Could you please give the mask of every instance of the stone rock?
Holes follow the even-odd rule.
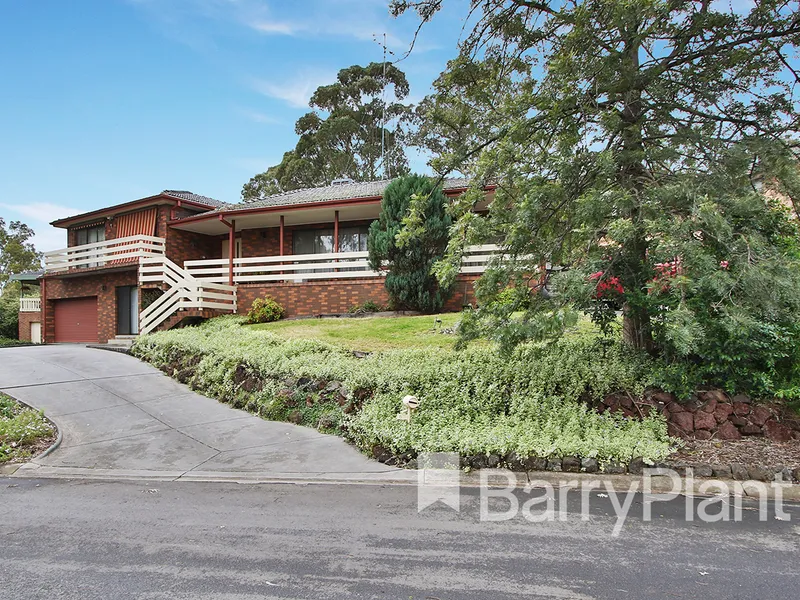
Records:
[[[696,477],[704,477],[708,478],[713,476],[713,470],[711,465],[703,463],[695,463],[697,464],[692,464],[693,474]]]
[[[678,475],[682,476],[686,476],[687,471],[690,467],[690,465],[684,462],[675,462],[668,466],[671,469],[675,471]]]
[[[752,424],[748,423],[748,424],[740,428],[741,434],[745,436],[757,436],[762,435],[762,428]]]
[[[686,432],[682,430],[670,421],[667,425],[667,432],[670,437],[680,438],[684,438],[688,437]]]
[[[562,463],[561,459],[557,458],[551,458],[547,460],[547,471],[562,472]]]
[[[712,398],[712,399],[707,400],[705,404],[701,407],[701,411],[708,413],[714,413],[718,404],[717,400]]]
[[[599,468],[599,464],[597,460],[593,458],[583,458],[581,461],[581,471],[588,473],[594,473],[598,472]]]
[[[656,391],[650,395],[650,398],[659,403],[665,404],[669,404],[675,400],[674,396],[670,393],[662,391]]]
[[[736,394],[732,399],[733,403],[738,403],[736,402],[748,404],[752,401],[750,397],[745,394]]]
[[[633,402],[630,396],[625,395],[625,396],[620,397],[619,404],[623,407],[629,409],[633,409]]]
[[[404,466],[405,468],[415,470],[418,468],[418,462],[416,458],[409,460]]]
[[[755,425],[760,426],[764,426],[767,421],[773,416],[772,412],[767,408],[763,406],[754,406],[751,411],[749,418],[751,422]]]
[[[733,402],[733,411],[735,415],[740,416],[746,416],[750,414],[751,408],[749,404],[741,402]]]
[[[497,454],[488,454],[485,459],[485,464],[486,468],[497,468],[501,461],[501,457]]]
[[[605,465],[603,471],[608,474],[624,474],[628,471],[626,465],[618,463],[610,463]]]
[[[581,467],[581,463],[580,459],[574,456],[567,456],[562,459],[562,470],[566,472],[579,472]]]
[[[714,412],[714,417],[718,423],[722,423],[727,420],[733,412],[733,407],[729,404],[722,404],[718,403]]]
[[[745,466],[737,463],[735,463],[730,465],[733,479],[739,481],[745,481],[749,479],[749,475],[748,470]]]
[[[748,424],[749,422],[745,417],[741,417],[733,415],[729,419],[729,421],[737,427],[742,427]]]
[[[713,415],[707,412],[701,410],[694,415],[694,430],[710,430],[716,427],[717,423]]]
[[[670,416],[670,421],[683,431],[687,433],[691,433],[694,429],[694,419],[692,413],[683,412],[678,413],[673,413],[671,417]]]
[[[716,432],[716,438],[724,441],[741,440],[741,434],[734,424],[730,421],[726,421],[719,426]]]
[[[628,465],[628,473],[635,475],[641,475],[645,466],[644,460],[640,456],[631,460]]]
[[[732,471],[730,465],[712,464],[711,466],[713,477],[728,479],[732,478]]]
[[[711,400],[715,400],[719,403],[727,402],[727,396],[724,391],[717,389],[713,390],[709,390],[701,392],[699,394],[700,399],[707,402]]]
[[[681,413],[686,411],[683,406],[676,402],[672,402],[668,404],[667,403],[666,408],[667,412],[674,414],[675,413]]]
[[[793,474],[795,481],[796,481],[800,482],[800,467],[794,469]]]
[[[516,452],[510,452],[505,456],[504,461],[505,466],[509,469],[513,471],[521,471],[525,470],[523,465],[524,461]]]
[[[543,471],[547,470],[547,459],[538,457],[529,457],[523,461],[523,466],[526,471]]]
[[[788,467],[783,467],[780,472],[781,481],[787,483],[791,483],[795,481],[794,474],[791,469],[787,468]]]
[[[377,445],[372,447],[372,452],[373,456],[376,460],[380,462],[384,462],[389,459],[393,455],[388,450],[381,446]]]
[[[782,443],[791,440],[793,432],[790,428],[776,421],[772,420],[766,423],[764,427],[764,433],[771,441]]]
[[[773,481],[775,475],[774,470],[766,467],[760,466],[752,466],[748,468],[749,478],[753,480],[765,482],[769,482]]]
[[[713,437],[711,431],[705,430],[695,430],[694,435],[695,439],[704,441],[709,440]]]

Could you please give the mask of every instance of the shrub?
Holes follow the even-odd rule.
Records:
[[[382,312],[390,309],[389,307],[378,303],[372,300],[367,300],[361,304],[352,306],[349,311],[350,314],[360,314],[378,312]]]
[[[651,378],[652,360],[618,345],[601,348],[589,337],[543,345],[521,345],[509,356],[501,356],[492,347],[475,347],[459,353],[436,349],[385,350],[360,359],[344,348],[312,340],[283,339],[266,331],[240,327],[241,317],[224,317],[211,320],[197,328],[167,331],[138,338],[132,352],[170,374],[178,374],[199,391],[273,419],[291,420],[341,434],[367,452],[378,444],[399,454],[426,451],[456,451],[466,454],[514,452],[543,457],[576,454],[610,462],[640,456],[653,461],[666,457],[672,448],[664,420],[657,415],[638,422],[595,412],[589,405],[618,389],[640,395]],[[421,402],[410,425],[396,420],[402,395],[415,394]],[[347,398],[346,408],[324,393],[325,385],[331,382],[339,383]]]
[[[266,323],[276,321],[282,318],[284,314],[284,309],[279,303],[269,296],[255,299],[247,315],[247,322],[251,324],[260,323]]]
[[[379,270],[386,266],[388,270],[385,280],[385,286],[393,305],[400,308],[431,312],[438,312],[451,293],[451,287],[441,285],[431,271],[433,264],[443,257],[447,245],[448,233],[451,221],[446,212],[446,198],[440,187],[436,187],[430,178],[420,175],[407,175],[394,180],[387,186],[382,200],[380,218],[371,224],[368,239],[369,261],[372,269]],[[398,236],[407,220],[411,218],[409,210],[412,197],[422,199],[414,216],[415,227],[420,233],[402,243],[398,243]]]

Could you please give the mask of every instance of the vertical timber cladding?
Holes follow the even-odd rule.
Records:
[[[55,329],[55,342],[98,342],[98,305],[97,296],[63,299],[54,301]]]

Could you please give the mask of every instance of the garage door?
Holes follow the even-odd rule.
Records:
[[[98,342],[97,296],[82,298],[58,300],[54,302],[55,334],[55,342]]]

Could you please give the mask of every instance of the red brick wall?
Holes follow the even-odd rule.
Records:
[[[324,314],[338,314],[345,313],[354,306],[371,300],[379,304],[387,304],[389,300],[382,277],[365,279],[334,280],[299,283],[241,284],[237,288],[237,312],[242,315],[249,310],[255,297],[271,296],[285,308],[285,317],[313,316]],[[443,307],[443,312],[459,312],[465,304],[475,304],[473,282],[477,279],[477,275],[465,275],[458,278],[453,294]]]
[[[36,322],[41,322],[41,312],[19,312],[18,338],[22,341],[31,341],[30,328],[31,323]]]
[[[45,298],[46,305],[45,309],[46,321],[43,327],[44,342],[54,343],[55,333],[54,310],[54,300],[68,298],[75,298],[91,296],[98,296],[98,342],[103,343],[116,336],[117,324],[116,287],[120,286],[137,285],[138,281],[137,269],[109,272],[104,273],[100,271],[87,276],[66,278],[46,277]]]

